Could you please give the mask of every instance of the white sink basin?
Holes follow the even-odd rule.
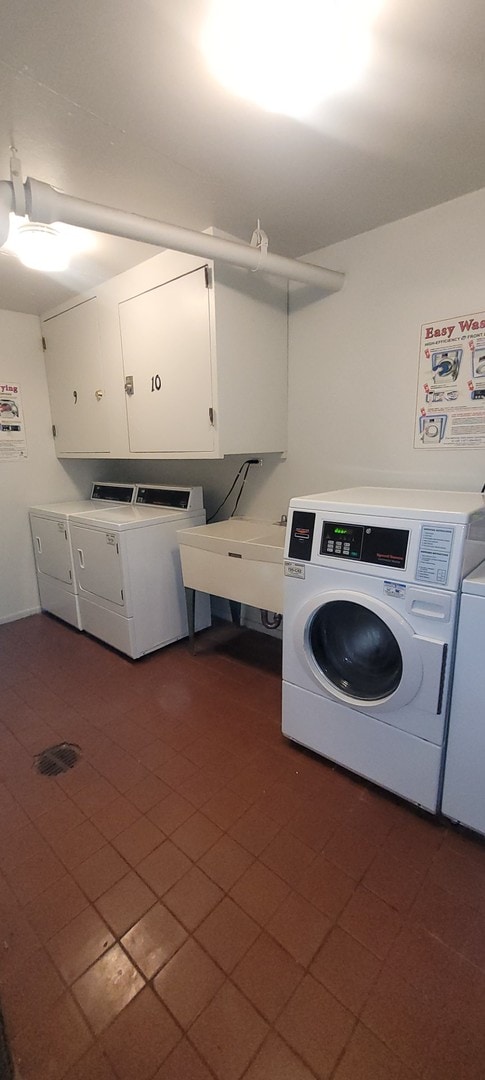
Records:
[[[270,611],[281,613],[283,606],[283,552],[286,527],[266,522],[240,518],[234,518],[203,526],[180,530],[178,534],[184,586],[206,592]]]

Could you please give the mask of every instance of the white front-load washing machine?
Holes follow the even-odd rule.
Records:
[[[286,736],[434,813],[438,809],[446,734],[459,595],[463,576],[485,558],[485,504],[482,494],[401,489],[356,488],[291,499],[285,546],[285,592],[283,646],[283,701],[282,730]]]
[[[452,690],[448,739],[445,762],[442,807],[443,813],[449,818],[485,835],[485,721],[484,710],[485,688],[485,567],[484,562],[464,579],[460,609],[453,684]]]
[[[70,519],[75,515],[84,514],[102,506],[109,507],[131,503],[135,496],[136,485],[105,482],[93,482],[90,499],[43,504],[30,507],[29,514],[41,608],[53,614],[82,631],[82,626],[78,598],[78,589],[70,533]]]
[[[188,632],[186,606],[177,536],[177,529],[205,524],[202,487],[177,487],[146,485],[137,487],[135,502],[129,506],[94,511],[71,518],[72,544],[79,590],[79,605],[83,629],[135,659],[186,636]],[[195,614],[195,630],[210,626],[210,596],[198,593]]]

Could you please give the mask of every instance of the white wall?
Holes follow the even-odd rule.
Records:
[[[34,503],[89,496],[91,476],[98,475],[103,462],[59,462],[55,456],[38,317],[0,310],[0,382],[14,381],[20,388],[27,440],[28,458],[0,462],[0,512],[1,532],[0,555],[0,624],[39,610],[39,603],[27,508]]]
[[[485,194],[483,190],[307,256],[310,260],[347,272],[347,281],[342,293],[302,306],[294,292],[290,322],[290,394],[288,458],[266,454],[262,469],[252,467],[237,513],[276,521],[286,511],[290,496],[339,487],[370,484],[479,491],[485,481],[485,450],[420,450],[413,447],[420,324],[485,309],[485,251],[484,246]],[[31,503],[88,495],[91,477],[203,483],[210,514],[231,483],[242,458],[227,458],[220,462],[133,462],[57,461],[54,452],[37,318],[0,311],[0,355],[2,375],[21,384],[29,453],[27,461],[0,462],[2,541],[0,548],[0,622],[36,609],[38,602],[26,509]],[[231,514],[231,500],[220,517]]]
[[[346,272],[347,280],[342,292],[298,309],[294,292],[290,322],[289,369],[289,445],[287,462],[267,458],[260,475],[254,473],[243,506],[243,514],[273,518],[285,510],[290,496],[362,484],[479,491],[485,481],[485,450],[413,449],[420,324],[485,309],[485,189],[307,256],[309,260]]]
[[[423,323],[485,309],[485,250],[484,246],[485,194],[485,189],[307,256],[309,260],[347,272],[347,281],[341,293],[303,305],[300,292],[293,293],[289,343],[289,441],[286,461],[278,455],[264,455],[262,469],[252,466],[237,514],[277,521],[294,495],[357,485],[396,486],[479,491],[485,481],[485,450],[423,450],[413,448],[420,330]],[[208,514],[212,513],[236,474],[242,458],[227,458],[220,462],[140,462],[131,470],[139,480],[203,483]],[[232,496],[220,517],[231,514]]]

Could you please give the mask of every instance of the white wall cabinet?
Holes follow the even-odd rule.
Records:
[[[130,450],[138,454],[149,452],[176,452],[211,453],[214,449],[209,298],[206,270],[202,267],[120,304],[119,308],[129,442]]]
[[[57,456],[67,454],[88,454],[102,455],[110,453],[106,405],[96,298],[93,297],[43,321],[43,334],[45,349],[46,371]]]
[[[98,287],[96,299],[79,298],[66,309],[59,309],[43,318],[43,330],[47,343],[46,361],[53,422],[57,430],[56,450],[59,457],[168,458],[221,458],[228,454],[280,452],[287,448],[287,283],[263,278],[251,272],[166,250]]]

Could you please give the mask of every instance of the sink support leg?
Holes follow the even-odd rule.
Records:
[[[241,621],[241,603],[233,600],[229,600],[232,622],[239,626]]]
[[[188,629],[189,642],[192,653],[195,653],[195,637],[194,633],[195,623],[195,590],[191,588],[185,587],[185,595],[187,615]]]

